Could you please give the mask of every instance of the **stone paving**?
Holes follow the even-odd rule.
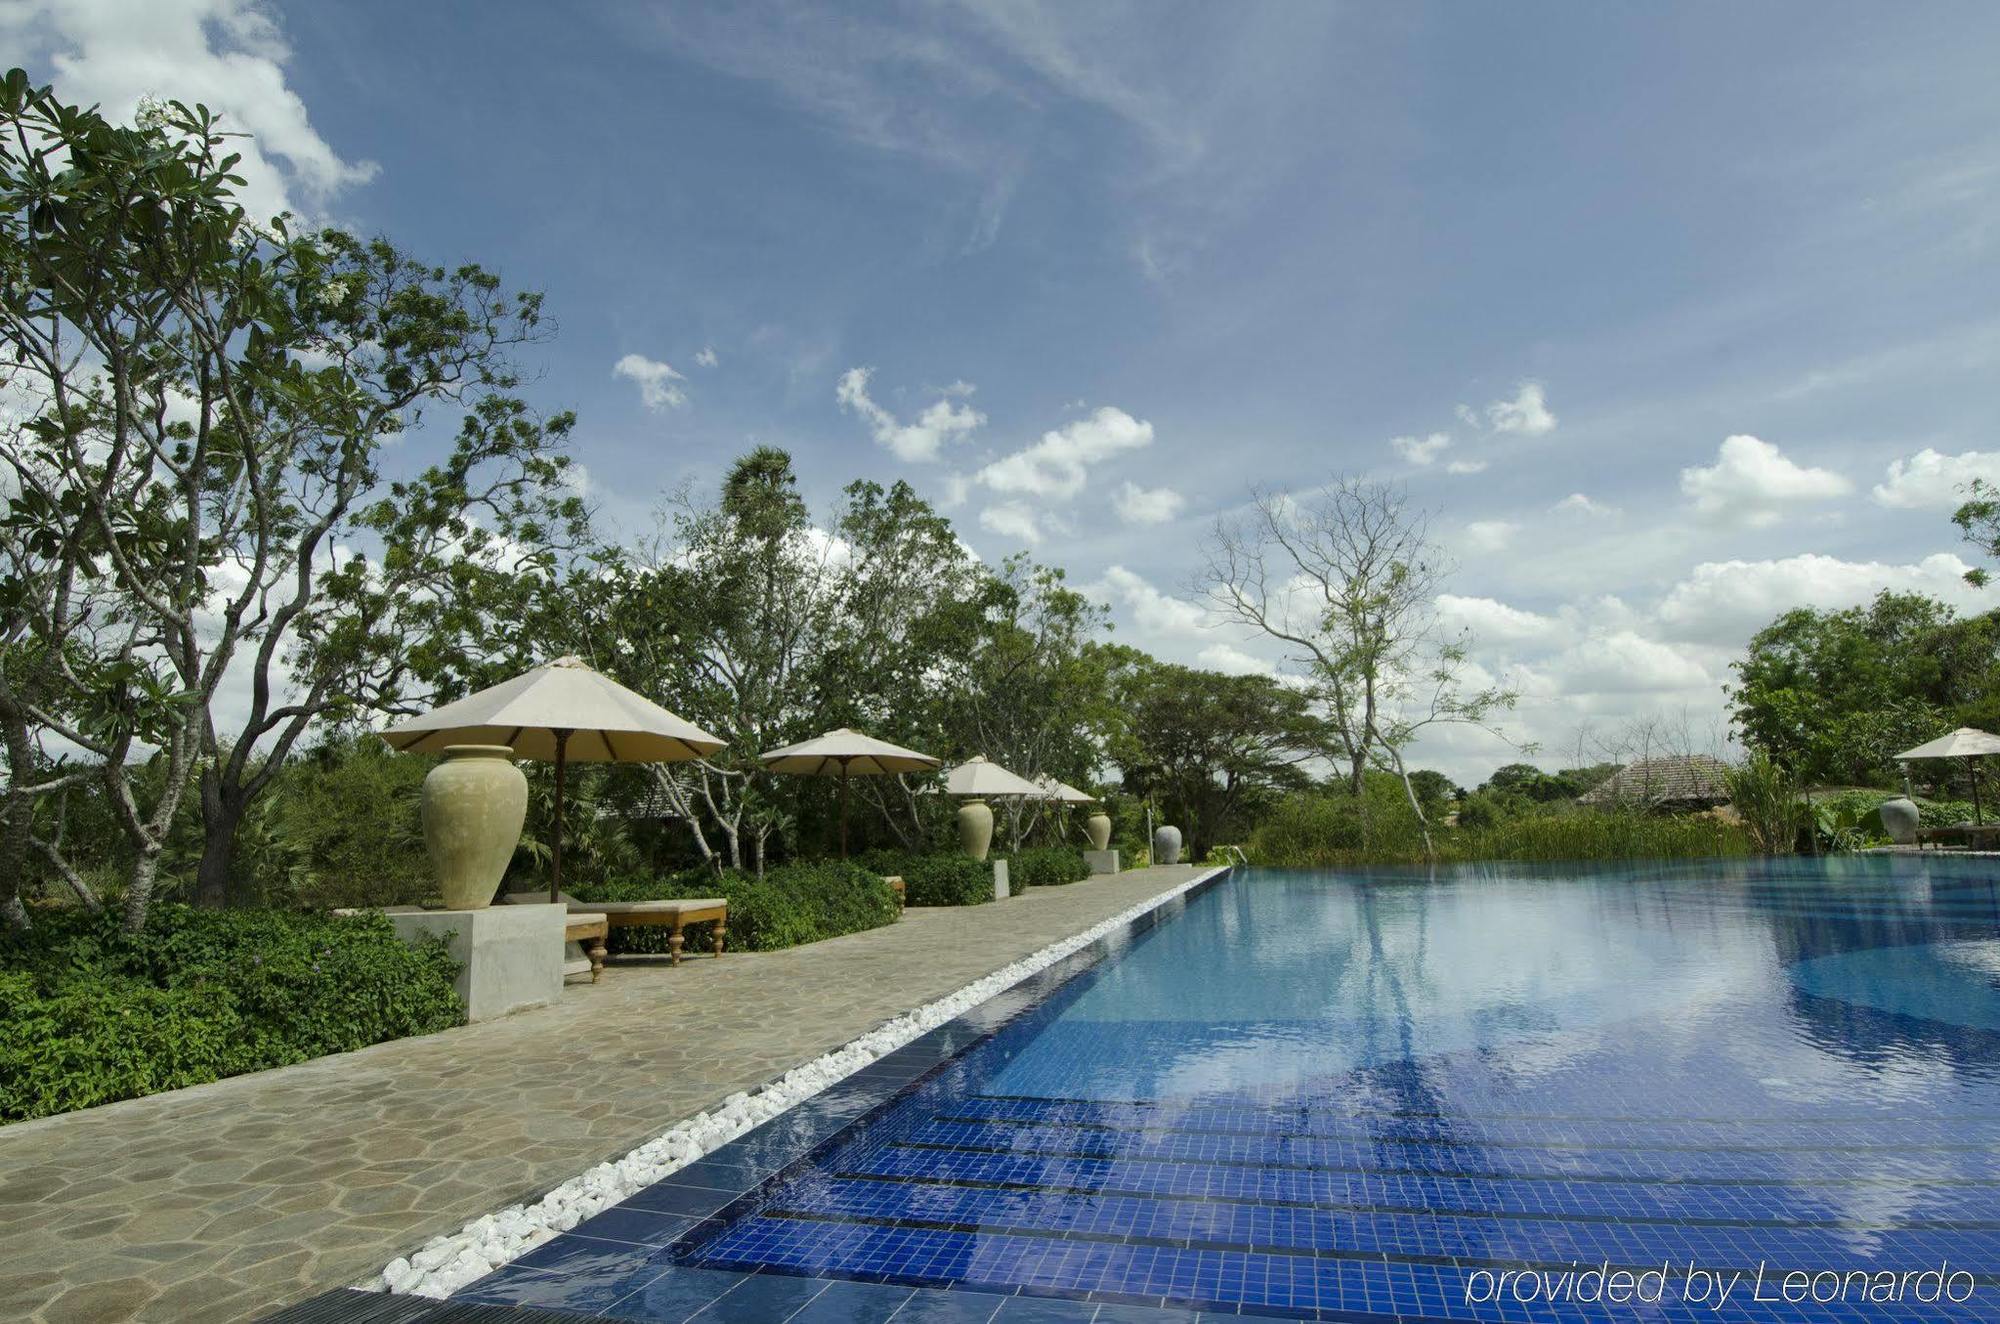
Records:
[[[598,985],[571,984],[560,1006],[185,1090],[0,1128],[0,1319],[56,1322],[244,1320],[314,1292],[363,1280],[391,1259],[482,1214],[538,1195],[742,1089],[752,1088],[921,1005],[1204,872],[1183,866],[1142,870],[975,907],[910,910],[899,924],[787,951],[686,960],[680,967],[612,965]]]

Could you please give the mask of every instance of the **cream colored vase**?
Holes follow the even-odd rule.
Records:
[[[519,841],[527,807],[527,782],[507,746],[459,745],[445,748],[442,762],[427,775],[423,784],[422,817],[426,842],[437,876],[445,909],[480,909],[490,905]]]
[[[964,802],[958,811],[957,824],[961,847],[970,858],[984,862],[988,857],[993,831],[993,812],[984,801],[973,799]]]
[[[1087,836],[1093,851],[1101,852],[1108,849],[1112,828],[1112,822],[1108,815],[1100,811],[1092,814],[1086,821]]]

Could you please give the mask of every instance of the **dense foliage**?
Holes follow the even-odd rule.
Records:
[[[1022,886],[1031,887],[1057,886],[1086,881],[1091,874],[1080,849],[1064,846],[1028,847],[1010,858],[1010,880],[1017,874]]]
[[[1121,670],[1116,690],[1123,719],[1113,744],[1113,755],[1123,771],[1125,789],[1153,800],[1166,820],[1180,826],[1192,857],[1201,859],[1214,844],[1239,840],[1283,792],[1304,788],[1310,781],[1300,765],[1330,750],[1330,734],[1308,695],[1262,675],[1226,675],[1160,663],[1134,654]]]
[[[1882,592],[1868,606],[1831,611],[1803,608],[1784,613],[1752,639],[1730,691],[1734,728],[1746,746],[1770,756],[1808,784],[1888,785],[1895,773],[1892,755],[1960,725],[1990,728],[2000,723],[2000,613],[1961,618],[1946,603],[1919,594]],[[1919,776],[1947,775],[1957,771],[1936,765],[1912,769]]]
[[[960,853],[948,852],[914,855],[887,850],[875,850],[863,858],[867,866],[886,875],[899,875],[905,879],[905,903],[915,906],[948,906],[980,904],[994,899],[991,864],[973,860]]]
[[[700,867],[663,878],[632,878],[581,883],[568,891],[580,901],[618,901],[721,896],[729,903],[728,942],[730,949],[754,951],[776,950],[893,923],[897,917],[896,898],[880,874],[857,864],[827,861],[791,864],[768,870],[762,878],[739,871]],[[610,946],[614,952],[668,952],[668,928],[614,928]],[[686,935],[689,951],[701,949],[708,933],[691,929]]]
[[[452,985],[458,971],[441,942],[406,945],[380,915],[333,918],[257,912],[206,912],[163,904],[138,932],[126,932],[112,916],[73,910],[44,918],[34,934],[0,939],[0,1118],[12,1120],[45,1115],[282,1065],[458,1024],[464,1012]]]

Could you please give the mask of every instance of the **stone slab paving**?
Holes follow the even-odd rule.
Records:
[[[57,1322],[245,1320],[314,1292],[362,1280],[393,1258],[484,1213],[531,1198],[742,1090],[757,1086],[910,1010],[1207,871],[1182,866],[1141,870],[974,907],[909,910],[899,924],[782,952],[684,960],[681,966],[614,964],[598,985],[571,985],[559,1006],[194,1088],[0,1128],[0,1319]]]

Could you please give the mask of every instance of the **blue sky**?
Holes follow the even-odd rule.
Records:
[[[1992,247],[2000,169],[1999,9],[1984,5],[1720,5],[951,4],[865,5],[53,3],[0,5],[0,37],[68,94],[124,112],[144,93],[204,99],[256,134],[256,195],[544,290],[560,335],[538,355],[537,402],[581,412],[577,451],[606,517],[638,533],[659,493],[712,482],[731,457],[757,441],[787,446],[822,507],[851,477],[906,478],[950,510],[984,557],[1028,547],[1112,603],[1122,638],[1174,659],[1247,669],[1270,662],[1255,642],[1208,627],[1182,593],[1202,528],[1257,484],[1294,491],[1342,470],[1405,482],[1462,563],[1444,612],[1477,633],[1480,666],[1523,690],[1512,733],[1563,763],[1579,729],[1664,713],[1714,739],[1728,663],[1751,630],[1787,605],[1859,602],[1881,586],[1919,587],[1982,606],[1955,578],[1972,554],[1946,522],[1959,482],[2000,471],[1990,432],[2000,321]],[[1423,755],[1466,780],[1511,756],[1503,743],[1460,732],[1428,742]]]

